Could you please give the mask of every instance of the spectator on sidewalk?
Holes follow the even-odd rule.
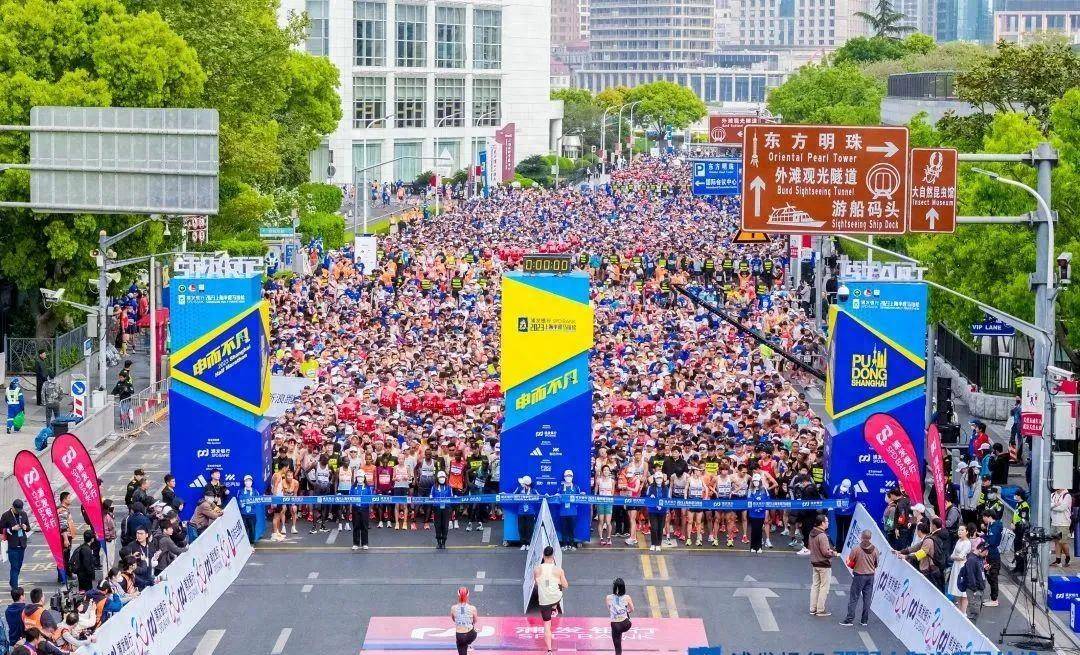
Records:
[[[45,421],[46,427],[50,427],[60,412],[60,408],[63,395],[63,391],[60,385],[55,379],[51,372],[46,374],[47,376],[42,388],[45,404]]]
[[[976,623],[983,604],[983,598],[987,580],[984,570],[987,564],[988,548],[986,541],[982,539],[976,538],[964,564],[958,575],[957,586],[959,590],[965,594],[966,600],[965,604],[967,616],[972,623]]]
[[[1003,486],[1008,484],[1009,471],[1010,467],[1010,458],[1003,445],[999,443],[992,445],[992,457],[990,463],[990,484],[997,486]]]
[[[83,535],[85,541],[73,551],[69,559],[69,573],[76,576],[79,590],[83,592],[89,591],[93,586],[96,571],[95,566],[94,545],[97,541],[93,530],[86,530]]]
[[[1060,566],[1068,567],[1071,561],[1072,545],[1072,530],[1070,529],[1073,506],[1073,498],[1067,488],[1060,488],[1055,490],[1051,496],[1050,507],[1052,533],[1056,535],[1054,550],[1055,560],[1049,565],[1053,567]],[[1064,556],[1064,563],[1062,564],[1061,556]]]
[[[988,509],[983,511],[982,520],[984,531],[984,539],[987,549],[985,559],[986,580],[990,589],[990,600],[982,604],[988,607],[997,607],[999,590],[998,580],[1001,566],[1000,547],[1003,531],[1002,523],[993,510]]]
[[[157,558],[155,573],[159,574],[164,571],[166,567],[187,550],[178,546],[175,542],[173,535],[176,527],[170,519],[162,519],[159,523],[159,528],[160,532],[155,543],[156,547],[155,551]]]
[[[197,507],[191,521],[191,523],[200,535],[211,523],[222,515],[223,510],[219,507],[217,497],[212,489],[209,486],[204,489],[204,497]]]
[[[5,617],[8,633],[9,644],[15,644],[22,638],[24,630],[24,625],[22,619],[22,614],[26,606],[24,599],[25,593],[23,587],[15,587],[11,592],[12,602],[5,610]]]
[[[139,527],[135,533],[135,540],[123,548],[121,555],[125,563],[134,564],[134,580],[136,588],[141,590],[153,584],[153,573],[156,560],[156,549],[149,539],[149,530],[145,527]]]
[[[861,626],[867,626],[872,598],[874,578],[878,564],[879,552],[871,541],[872,535],[871,530],[864,530],[860,535],[860,543],[852,549],[847,563],[852,570],[852,580],[849,592],[849,598],[846,616],[840,625],[851,626],[854,622],[855,613],[860,597],[862,600]]]
[[[43,405],[43,386],[51,374],[47,362],[47,351],[41,348],[35,361],[36,397],[36,403],[39,407]]]
[[[831,560],[836,554],[830,542],[827,531],[829,524],[827,515],[819,514],[814,520],[814,526],[809,534],[808,546],[810,551],[809,558],[812,569],[812,583],[810,601],[810,614],[820,617],[826,617],[832,614],[826,610],[826,604],[831,583]]]
[[[164,485],[161,491],[161,498],[163,502],[178,513],[182,511],[184,504],[175,491],[176,485],[175,477],[171,474],[164,475]]]
[[[19,578],[27,546],[29,532],[31,528],[28,516],[23,509],[24,505],[22,499],[15,499],[12,503],[12,507],[0,517],[0,529],[8,545],[8,556],[10,568],[9,579],[10,586],[13,590],[19,586]]]
[[[126,485],[125,497],[124,501],[126,507],[128,507],[130,512],[133,500],[134,491],[140,487],[142,479],[145,478],[145,472],[140,467],[133,470],[133,475]]]

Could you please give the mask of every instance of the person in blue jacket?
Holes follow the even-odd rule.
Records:
[[[767,510],[762,506],[752,506],[748,507],[747,513],[750,529],[750,553],[760,553],[762,548],[764,522]],[[750,486],[747,492],[747,501],[751,503],[759,503],[769,499],[770,495],[764,484],[763,478],[760,473],[755,472],[752,476]]]
[[[576,544],[575,531],[577,515],[577,505],[569,502],[563,502],[560,509],[560,522],[561,532],[560,537],[565,549],[576,550]],[[566,495],[583,493],[574,483],[572,470],[568,469],[564,471],[563,482],[558,493]]]
[[[649,506],[648,510],[650,529],[650,551],[661,551],[665,519],[667,512],[665,508]],[[671,490],[662,471],[657,470],[653,475],[644,493],[644,497],[654,501],[662,498],[666,499],[671,497]]]
[[[370,502],[361,500],[359,505],[354,508],[352,514],[352,535],[353,541],[352,550],[369,550],[369,512]],[[357,470],[353,486],[350,491],[350,495],[370,498],[374,493],[373,487],[366,479],[365,473],[361,470]]]
[[[448,531],[452,503],[446,502],[435,504],[434,511],[435,535],[438,549],[445,549]],[[436,484],[432,486],[429,496],[435,499],[453,499],[453,490],[447,483],[447,476],[445,471],[439,470],[436,475]]]
[[[258,494],[253,487],[253,476],[249,474],[244,476],[243,487],[237,495],[241,514],[247,536],[251,545],[255,546],[256,515],[257,505],[244,505],[244,499],[257,496]]]
[[[836,541],[841,544],[845,541],[850,525],[856,501],[854,488],[849,479],[844,478],[840,483],[833,491],[832,498],[839,500],[847,500],[847,508],[839,508],[835,510],[835,514],[837,530],[837,536]]]
[[[539,502],[524,502],[519,505],[517,519],[520,545],[520,550],[527,550],[532,534],[536,516],[539,506]],[[529,496],[539,496],[532,487],[532,481],[531,476],[525,475],[518,479],[518,485],[513,494]]]

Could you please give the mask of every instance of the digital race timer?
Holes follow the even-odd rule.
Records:
[[[548,273],[561,274],[570,272],[572,265],[572,256],[569,254],[557,254],[536,253],[523,255],[523,272],[528,273]]]

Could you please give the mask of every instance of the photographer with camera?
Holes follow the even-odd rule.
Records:
[[[85,541],[71,553],[68,564],[68,572],[77,577],[79,591],[86,592],[93,587],[96,569],[96,559],[94,553],[97,540],[93,530],[86,530],[83,535]]]

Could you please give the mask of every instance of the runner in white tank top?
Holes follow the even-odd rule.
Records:
[[[543,553],[543,560],[534,570],[534,578],[536,585],[538,600],[544,625],[544,638],[548,654],[552,653],[552,634],[551,623],[552,617],[561,611],[560,601],[568,584],[564,571],[555,564],[553,547],[546,546]]]

